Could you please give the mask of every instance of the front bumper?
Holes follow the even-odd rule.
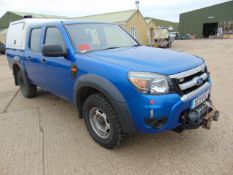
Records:
[[[193,100],[209,90],[210,92],[210,85],[204,86],[205,88],[197,90],[197,92],[185,99],[185,100],[177,94],[157,95],[159,96],[149,95],[143,95],[137,99],[133,99],[128,105],[137,131],[143,133],[157,133],[162,132],[168,130],[172,130],[181,126],[184,126],[182,118],[183,115],[192,111],[191,106]],[[199,125],[195,127],[197,128],[205,122],[207,123],[205,126],[209,125],[213,119],[213,114],[212,117],[203,118]],[[153,121],[157,121],[157,127],[154,128]],[[182,129],[188,129],[186,126]],[[154,100],[153,104],[149,103]],[[135,101],[140,102],[135,104]],[[194,129],[193,127],[189,129]]]
[[[192,129],[196,129],[202,126],[203,128],[210,129],[211,125],[211,123],[214,119],[214,121],[218,121],[219,115],[219,111],[214,108],[216,107],[213,106],[211,101],[207,101],[205,102],[196,108],[192,110],[189,112],[183,114],[180,119],[181,121],[181,125],[174,129],[175,132],[182,132],[183,130]]]

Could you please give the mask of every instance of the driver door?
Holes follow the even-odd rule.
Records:
[[[67,56],[65,57],[47,57],[43,55],[42,54],[42,58],[41,65],[42,63],[41,70],[42,74],[44,75],[41,83],[43,88],[44,88],[60,96],[61,96],[70,101],[72,101],[73,95],[72,93],[74,80],[72,79],[71,72],[71,68],[72,62]],[[65,43],[61,32],[58,26],[54,26],[52,27],[46,27],[44,34],[44,40],[43,45],[61,45],[64,51],[67,52]]]

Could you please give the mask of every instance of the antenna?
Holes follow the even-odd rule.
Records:
[[[139,8],[140,1],[139,0],[135,0],[135,4],[137,8],[138,10]]]

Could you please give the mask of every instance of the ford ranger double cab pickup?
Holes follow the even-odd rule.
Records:
[[[19,85],[22,93],[27,99],[37,96],[37,86],[63,98],[74,104],[78,110],[80,118],[84,118],[86,126],[91,136],[97,143],[106,148],[114,148],[119,144],[125,134],[136,133],[158,133],[170,130],[178,132],[188,129],[195,129],[201,127],[209,129],[212,120],[218,121],[219,112],[214,108],[210,99],[211,81],[206,64],[202,58],[173,51],[147,47],[140,44],[122,28],[116,24],[67,20],[25,19],[10,23],[7,36],[6,49],[6,55],[15,80],[15,85]]]

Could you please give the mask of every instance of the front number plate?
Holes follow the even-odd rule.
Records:
[[[209,95],[210,91],[209,90],[207,91],[203,94],[192,101],[191,108],[192,109],[196,108],[198,106],[204,102],[205,102]]]

